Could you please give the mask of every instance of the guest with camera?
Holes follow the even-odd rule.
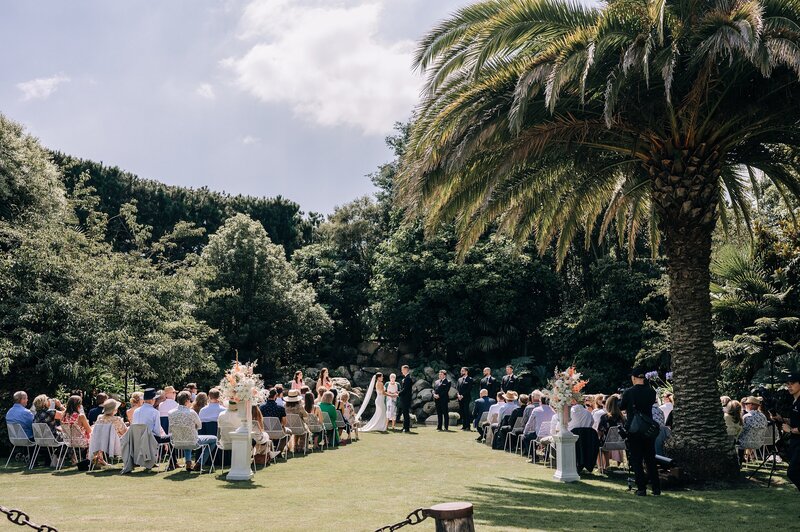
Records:
[[[637,488],[636,496],[645,496],[648,477],[650,481],[653,495],[660,495],[661,492],[656,460],[655,439],[659,432],[658,424],[652,420],[652,406],[656,400],[656,394],[654,389],[645,384],[645,369],[638,367],[634,367],[631,373],[631,379],[633,386],[623,392],[620,409],[626,411],[626,429],[630,463],[635,475]],[[646,476],[642,464],[646,464],[648,476]]]

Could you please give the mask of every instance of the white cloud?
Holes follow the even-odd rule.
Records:
[[[385,0],[355,0],[333,3],[328,0],[253,0],[245,7],[241,22],[241,38],[251,43],[248,51],[239,57],[231,58],[223,62],[235,75],[235,85],[265,102],[288,104],[298,115],[324,126],[348,125],[357,127],[368,134],[385,134],[391,130],[395,121],[407,119],[418,97],[422,79],[411,70],[412,54],[415,44],[409,40],[383,42],[378,34],[380,19]]]
[[[196,90],[196,94],[205,99],[214,100],[216,96],[214,89],[212,85],[208,83],[203,83],[198,86]]]
[[[261,139],[258,137],[250,135],[247,135],[242,138],[241,142],[245,145],[250,145],[257,144],[261,142]]]
[[[58,89],[59,85],[70,81],[70,78],[60,75],[56,75],[48,78],[39,78],[19,83],[15,86],[23,93],[22,101],[26,101],[34,99],[46,99]]]

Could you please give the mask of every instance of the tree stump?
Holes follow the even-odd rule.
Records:
[[[452,502],[436,505],[426,510],[424,514],[436,520],[436,532],[475,532],[473,517],[473,505],[465,502]]]

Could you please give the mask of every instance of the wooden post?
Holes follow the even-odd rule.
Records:
[[[436,505],[425,510],[425,515],[435,519],[436,523],[436,532],[475,532],[473,517],[473,505],[465,502],[453,502]]]

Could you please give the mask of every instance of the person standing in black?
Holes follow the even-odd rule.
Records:
[[[640,434],[630,434],[630,428],[636,412],[646,418],[652,419],[652,406],[656,400],[656,393],[653,388],[645,384],[645,372],[643,368],[635,367],[631,373],[631,379],[633,386],[623,393],[619,409],[626,411],[626,430],[628,434],[627,440],[631,466],[634,471],[637,487],[636,496],[646,496],[647,478],[644,472],[643,463],[646,465],[653,495],[661,495],[660,483],[656,460],[655,439],[650,439]]]
[[[443,426],[445,431],[449,430],[449,416],[448,409],[449,393],[451,386],[451,382],[447,379],[445,370],[439,370],[439,380],[435,381],[433,389],[437,415],[437,430],[441,431]]]
[[[512,391],[518,392],[517,387],[519,378],[515,375],[512,365],[506,365],[506,375],[502,379],[500,389],[505,393]]]
[[[463,431],[470,431],[470,415],[469,406],[471,399],[473,380],[469,375],[469,371],[466,367],[462,367],[460,371],[461,375],[457,384],[457,397],[459,404],[459,412],[461,419]]]
[[[499,384],[496,378],[492,376],[490,368],[487,367],[483,369],[484,376],[480,382],[480,389],[486,389],[488,393],[488,397],[494,399],[499,391]]]
[[[782,428],[785,433],[789,434],[788,456],[789,460],[787,475],[790,481],[800,490],[800,374],[795,373],[788,376],[787,381],[787,387],[794,400],[792,406],[791,412],[788,423],[784,422]]]
[[[402,378],[400,381],[400,388],[398,394],[398,399],[397,403],[398,409],[398,416],[402,414],[403,420],[403,432],[410,433],[411,420],[410,415],[410,411],[412,399],[412,391],[413,381],[409,374],[410,373],[410,369],[408,365],[403,365],[401,368]]]

